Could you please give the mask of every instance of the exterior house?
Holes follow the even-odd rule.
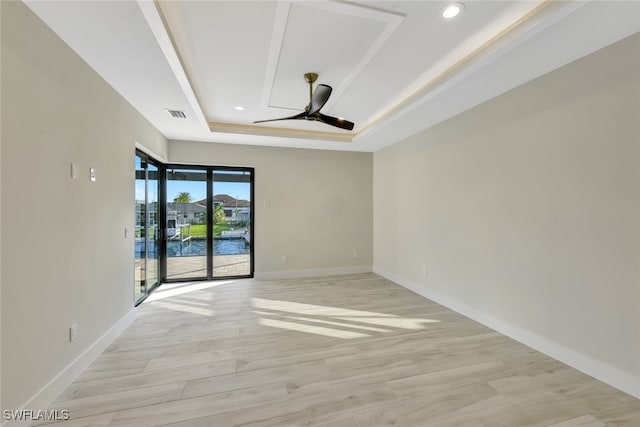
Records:
[[[187,203],[181,203],[171,202],[167,204],[167,226],[170,235],[174,234],[177,227],[186,224],[206,224],[206,199],[195,202]],[[250,202],[243,199],[236,199],[225,194],[214,196],[214,208],[221,205],[224,211],[226,221],[242,222],[250,220]],[[149,212],[153,222],[155,222],[157,215],[157,203],[153,203],[148,206]],[[144,203],[136,203],[136,216],[139,222],[144,214],[143,209]]]
[[[226,221],[232,221],[237,222],[248,221],[250,218],[250,201],[242,199],[237,199],[226,194],[220,194],[213,197],[214,208],[221,205],[225,214]]]
[[[143,227],[139,224],[144,224],[146,219],[145,219],[148,213],[148,223],[150,227],[157,227],[159,218],[158,215],[158,203],[156,202],[146,204],[146,212],[145,209],[145,200],[135,200],[136,226],[136,237],[140,237],[142,232]]]
[[[200,201],[199,202],[187,203],[179,203],[171,202],[167,204],[167,222],[168,228],[176,228],[177,225],[184,224],[204,224],[206,221],[206,202]]]

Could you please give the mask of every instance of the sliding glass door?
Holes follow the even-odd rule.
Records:
[[[135,262],[134,299],[137,305],[161,282],[168,282],[230,278],[253,277],[254,266],[253,253],[253,202],[254,168],[177,165],[165,165],[154,160],[141,151],[137,150],[135,160]]]
[[[166,225],[165,240],[166,268],[165,281],[201,280],[223,278],[253,277],[253,169],[237,167],[201,167],[181,165],[167,165],[165,174],[166,190]]]
[[[134,302],[138,303],[144,299],[153,288],[159,284],[159,264],[160,260],[159,245],[158,208],[159,184],[158,166],[146,154],[137,151],[135,158],[135,230],[134,234],[135,238],[134,260],[135,264],[134,293]]]
[[[208,278],[208,248],[209,226],[207,206],[208,170],[204,168],[178,167],[166,167],[166,280],[204,279]]]
[[[160,260],[159,239],[159,186],[160,180],[158,166],[148,161],[147,176],[147,245],[147,264],[146,269],[147,275],[146,279],[148,288],[151,289],[159,284],[160,275],[159,264]]]
[[[146,229],[146,218],[147,220],[146,209],[147,205],[146,200],[146,163],[141,155],[136,154],[135,161],[135,213],[136,217],[135,224],[135,269],[134,292],[134,300],[136,303],[142,300],[146,295],[146,240],[143,235]]]
[[[212,257],[213,257],[212,277],[229,277],[248,276],[252,274],[252,205],[252,171],[247,169],[219,168],[213,170],[213,181],[211,199],[211,208],[213,212],[213,220],[214,228]]]

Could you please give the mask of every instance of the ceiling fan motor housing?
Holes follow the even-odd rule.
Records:
[[[304,74],[305,81],[310,84],[314,83],[317,79],[319,74],[311,72],[309,73]]]

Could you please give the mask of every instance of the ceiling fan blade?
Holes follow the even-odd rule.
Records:
[[[314,91],[310,101],[309,110],[306,115],[313,115],[317,113],[325,104],[329,98],[332,91],[332,87],[324,84],[319,84]]]
[[[353,130],[354,126],[354,123],[341,118],[334,117],[325,115],[317,112],[317,116],[319,121],[336,127],[348,130]]]
[[[296,115],[287,117],[273,119],[261,120],[252,122],[255,124],[258,123],[270,122],[275,121],[288,120],[305,119],[307,115],[306,111]]]

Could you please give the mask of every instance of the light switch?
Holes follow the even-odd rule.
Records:
[[[71,163],[71,178],[74,179],[78,179],[79,177],[79,168],[77,163]]]
[[[94,168],[90,168],[90,178],[91,182],[95,182],[96,180],[96,169]]]

